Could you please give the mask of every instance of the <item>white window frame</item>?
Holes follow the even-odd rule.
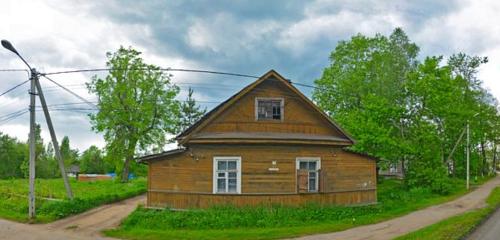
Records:
[[[213,193],[216,194],[241,194],[241,157],[239,156],[215,156],[213,159]],[[217,169],[218,165],[218,161],[227,161],[230,160],[236,161],[237,176],[236,177],[236,192],[218,192],[217,189],[217,185],[218,173]],[[226,186],[227,188],[227,183]]]
[[[255,120],[258,121],[283,121],[284,119],[285,110],[284,105],[284,98],[280,97],[256,97],[255,100]],[[267,101],[265,100],[274,101],[280,101],[280,105],[281,115],[279,120],[277,119],[259,119],[258,116],[258,102],[261,101]]]
[[[308,192],[315,193],[315,192],[319,192],[319,180],[320,182],[319,170],[321,170],[321,158],[319,157],[297,157],[296,160],[296,171],[300,169],[300,162],[316,162],[316,171],[317,171],[315,187],[316,190],[314,191],[310,191],[308,188]],[[298,180],[296,174],[296,181],[297,181]],[[296,182],[296,186],[298,183]]]

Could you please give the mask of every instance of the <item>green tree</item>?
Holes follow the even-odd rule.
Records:
[[[61,156],[64,162],[65,169],[69,169],[71,165],[78,165],[78,150],[75,149],[71,149],[69,137],[68,136],[64,136],[61,142],[60,149]]]
[[[178,132],[182,132],[183,131],[199,120],[206,112],[206,108],[204,109],[200,109],[202,108],[198,105],[197,105],[196,101],[193,96],[193,92],[192,88],[188,88],[188,95],[185,101],[180,104],[179,128]]]
[[[7,178],[18,178],[24,176],[21,167],[22,163],[28,158],[28,148],[27,144],[19,141],[15,138],[9,136],[0,132],[0,162],[1,160],[0,169],[0,178],[4,179]]]
[[[466,109],[469,109],[466,121],[470,122],[473,147],[471,149],[473,165],[472,163],[472,171],[478,175],[488,174],[490,166],[494,163],[488,164],[487,159],[488,151],[493,151],[493,145],[496,145],[498,134],[496,130],[498,125],[498,102],[487,90],[482,87],[482,82],[477,76],[480,66],[488,62],[488,57],[470,56],[464,53],[458,53],[451,56],[448,60],[448,64],[452,70],[454,76],[464,82],[462,90],[464,92],[463,99],[467,104]],[[455,162],[458,168],[465,168],[461,162]]]
[[[36,177],[41,178],[53,178],[60,177],[60,173],[59,171],[58,164],[54,156],[52,144],[50,142],[46,148],[43,140],[41,136],[41,126],[38,124],[36,124],[35,129],[35,165]],[[28,178],[29,170],[29,148],[26,152],[27,157],[25,158],[20,167],[24,177]],[[29,146],[29,142],[26,143],[27,149]]]
[[[341,41],[330,55],[331,65],[325,69],[321,78],[315,81],[317,88],[313,93],[313,99],[318,105],[356,137],[358,143],[354,148],[360,151],[369,153],[382,158],[394,161],[404,161],[407,151],[408,112],[406,111],[407,101],[405,86],[406,82],[406,75],[416,67],[419,48],[409,40],[404,31],[398,28],[388,37],[379,34],[371,38],[359,34],[353,37],[348,41]]]
[[[107,53],[108,60],[107,66],[112,69],[104,79],[94,76],[91,83],[87,84],[89,92],[98,95],[98,112],[90,115],[93,130],[104,134],[104,138],[106,142],[106,153],[123,164],[119,170],[124,182],[128,180],[130,164],[138,150],[146,151],[154,145],[161,149],[167,141],[166,133],[174,134],[178,120],[179,104],[175,99],[179,91],[178,87],[172,84],[168,75],[161,71],[159,67],[144,63],[141,57],[141,53],[133,49],[120,47],[115,53]]]
[[[418,47],[410,41],[401,29],[396,29],[388,38],[379,34],[371,38],[359,34],[346,41],[341,41],[331,55],[331,65],[325,69],[321,78],[315,81],[317,87],[313,93],[313,97],[320,107],[343,125],[358,141],[354,149],[372,154],[390,162],[402,161],[407,171],[406,181],[409,187],[428,186],[435,192],[446,193],[449,189],[449,175],[465,178],[465,140],[460,141],[457,150],[452,155],[452,149],[469,121],[471,128],[471,172],[477,176],[489,173],[496,157],[496,146],[499,136],[498,126],[500,125],[497,101],[483,86],[477,75],[479,65],[487,63],[487,58],[469,56],[463,53],[452,55],[444,65],[442,57],[427,57],[421,64],[417,60]]]
[[[106,163],[103,156],[102,151],[97,147],[93,145],[83,152],[80,158],[80,168],[81,172],[86,173],[92,173],[101,174],[106,173]]]

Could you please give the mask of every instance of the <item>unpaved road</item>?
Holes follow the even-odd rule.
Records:
[[[350,240],[384,240],[391,239],[416,230],[450,217],[470,210],[480,208],[486,206],[485,200],[493,188],[500,186],[500,176],[498,176],[484,184],[477,189],[455,200],[439,205],[432,206],[422,210],[416,211],[404,216],[376,224],[368,225],[349,229],[344,231],[324,234],[306,236],[297,239],[306,240],[331,240],[335,239]],[[495,239],[500,239],[497,234]]]
[[[0,219],[0,240],[22,240],[26,239],[43,240],[59,240],[74,239],[79,240],[102,239],[108,239],[101,236],[99,232],[104,229],[112,228],[118,225],[122,219],[135,209],[138,204],[145,202],[145,196],[140,196],[117,203],[102,206],[81,214],[49,224],[31,225],[12,222]],[[455,200],[439,205],[432,206],[422,210],[416,211],[404,216],[376,224],[362,226],[339,232],[306,236],[299,239],[305,240],[327,239],[358,240],[382,240],[391,239],[409,232],[411,232],[444,219],[473,209],[480,208],[485,206],[485,200],[493,188],[500,185],[500,175],[484,184],[474,191]]]
[[[102,206],[80,214],[48,224],[39,224],[33,225],[18,223],[0,219],[0,240],[23,240],[27,239],[42,240],[61,240],[74,239],[79,240],[102,239],[111,239],[100,236],[100,231],[118,226],[122,219],[132,212],[139,204],[145,203],[145,194],[119,202]]]
[[[498,209],[495,213],[490,216],[490,218],[471,234],[467,239],[472,240],[496,240],[500,239],[500,209]]]

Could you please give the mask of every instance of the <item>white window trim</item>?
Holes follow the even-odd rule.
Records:
[[[258,101],[263,100],[278,100],[282,103],[280,104],[281,112],[281,118],[279,121],[283,121],[284,119],[285,110],[284,105],[284,98],[280,97],[256,97],[255,100],[255,120],[258,121],[277,121],[279,120],[272,120],[274,119],[266,120],[259,120],[258,117]]]
[[[296,181],[296,185],[298,184],[297,180],[297,170],[299,170],[300,164],[300,162],[317,162],[317,167],[316,171],[321,170],[321,158],[319,157],[297,157],[296,160],[296,178],[295,176]],[[312,191],[313,193],[315,192],[319,192],[319,179],[320,177],[318,173],[316,183],[316,191]]]
[[[215,156],[213,159],[213,193],[216,194],[241,194],[241,157],[239,156]],[[226,161],[229,160],[236,160],[237,176],[237,181],[236,179],[237,185],[237,192],[235,193],[225,193],[217,192],[217,165],[218,161]]]

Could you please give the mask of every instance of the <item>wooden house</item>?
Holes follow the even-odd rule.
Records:
[[[205,208],[213,205],[230,204],[238,206],[268,204],[300,205],[309,202],[324,204],[366,204],[376,202],[376,163],[374,158],[344,149],[354,143],[353,139],[323,112],[288,81],[276,72],[273,69],[212,110],[176,138],[180,147],[179,149],[143,157],[138,160],[148,164],[149,169],[148,180],[147,207],[167,207],[180,209],[191,208]]]

